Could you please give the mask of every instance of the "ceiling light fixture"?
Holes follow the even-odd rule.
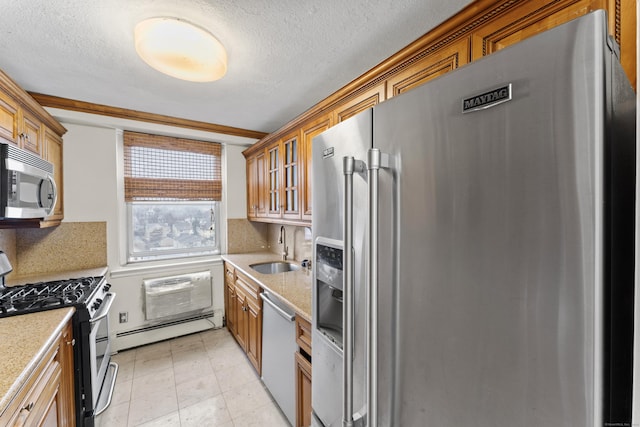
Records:
[[[221,43],[209,32],[188,22],[174,18],[159,17],[144,20],[138,23],[135,28],[134,35],[136,52],[146,63],[155,69],[170,76],[180,79],[197,82],[207,82],[219,79],[225,75],[227,68],[227,54]]]

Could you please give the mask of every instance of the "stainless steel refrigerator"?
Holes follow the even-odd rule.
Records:
[[[617,60],[615,44],[607,36],[605,12],[598,11],[523,41],[394,98],[333,127],[313,140],[313,228],[314,240],[312,380],[314,426],[358,425],[412,427],[574,427],[631,426],[635,171],[635,96]]]

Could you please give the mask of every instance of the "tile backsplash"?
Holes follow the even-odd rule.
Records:
[[[10,276],[26,276],[45,273],[51,273],[107,266],[107,247],[106,222],[63,222],[59,226],[41,229],[28,229],[6,230],[0,231],[0,249],[7,253],[14,269]]]
[[[228,235],[227,252],[230,254],[266,251],[275,253],[281,255],[283,250],[282,245],[278,243],[281,224],[270,224],[250,221],[246,219],[230,219],[227,221]],[[292,259],[298,261],[311,258],[312,251],[311,240],[311,229],[307,227],[289,225],[285,225],[287,246],[288,246],[288,259]]]

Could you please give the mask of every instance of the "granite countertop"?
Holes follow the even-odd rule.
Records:
[[[73,270],[50,273],[33,275],[25,275],[21,276],[17,275],[11,275],[7,277],[5,285],[8,287],[47,281],[62,280],[77,278],[97,276],[105,276],[108,272],[108,267],[105,266],[96,268],[79,270]]]
[[[250,278],[259,283],[261,287],[277,296],[290,305],[296,312],[311,323],[312,309],[312,284],[311,271],[301,267],[300,270],[285,273],[267,274],[263,274],[254,270],[249,266],[250,264],[275,261],[281,261],[281,257],[276,254],[268,252],[255,252],[257,253],[234,254],[223,255],[222,258],[234,265],[234,267]],[[296,264],[300,264],[295,261],[288,261]]]
[[[0,380],[0,414],[3,413],[13,398],[29,378],[46,351],[52,344],[75,311],[72,307],[64,308],[8,317],[0,318]]]

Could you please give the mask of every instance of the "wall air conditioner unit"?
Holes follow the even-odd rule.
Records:
[[[206,271],[175,276],[150,279],[143,281],[145,308],[145,319],[149,321],[158,321],[172,319],[193,314],[195,312],[205,309],[212,309],[212,281],[210,271]]]

